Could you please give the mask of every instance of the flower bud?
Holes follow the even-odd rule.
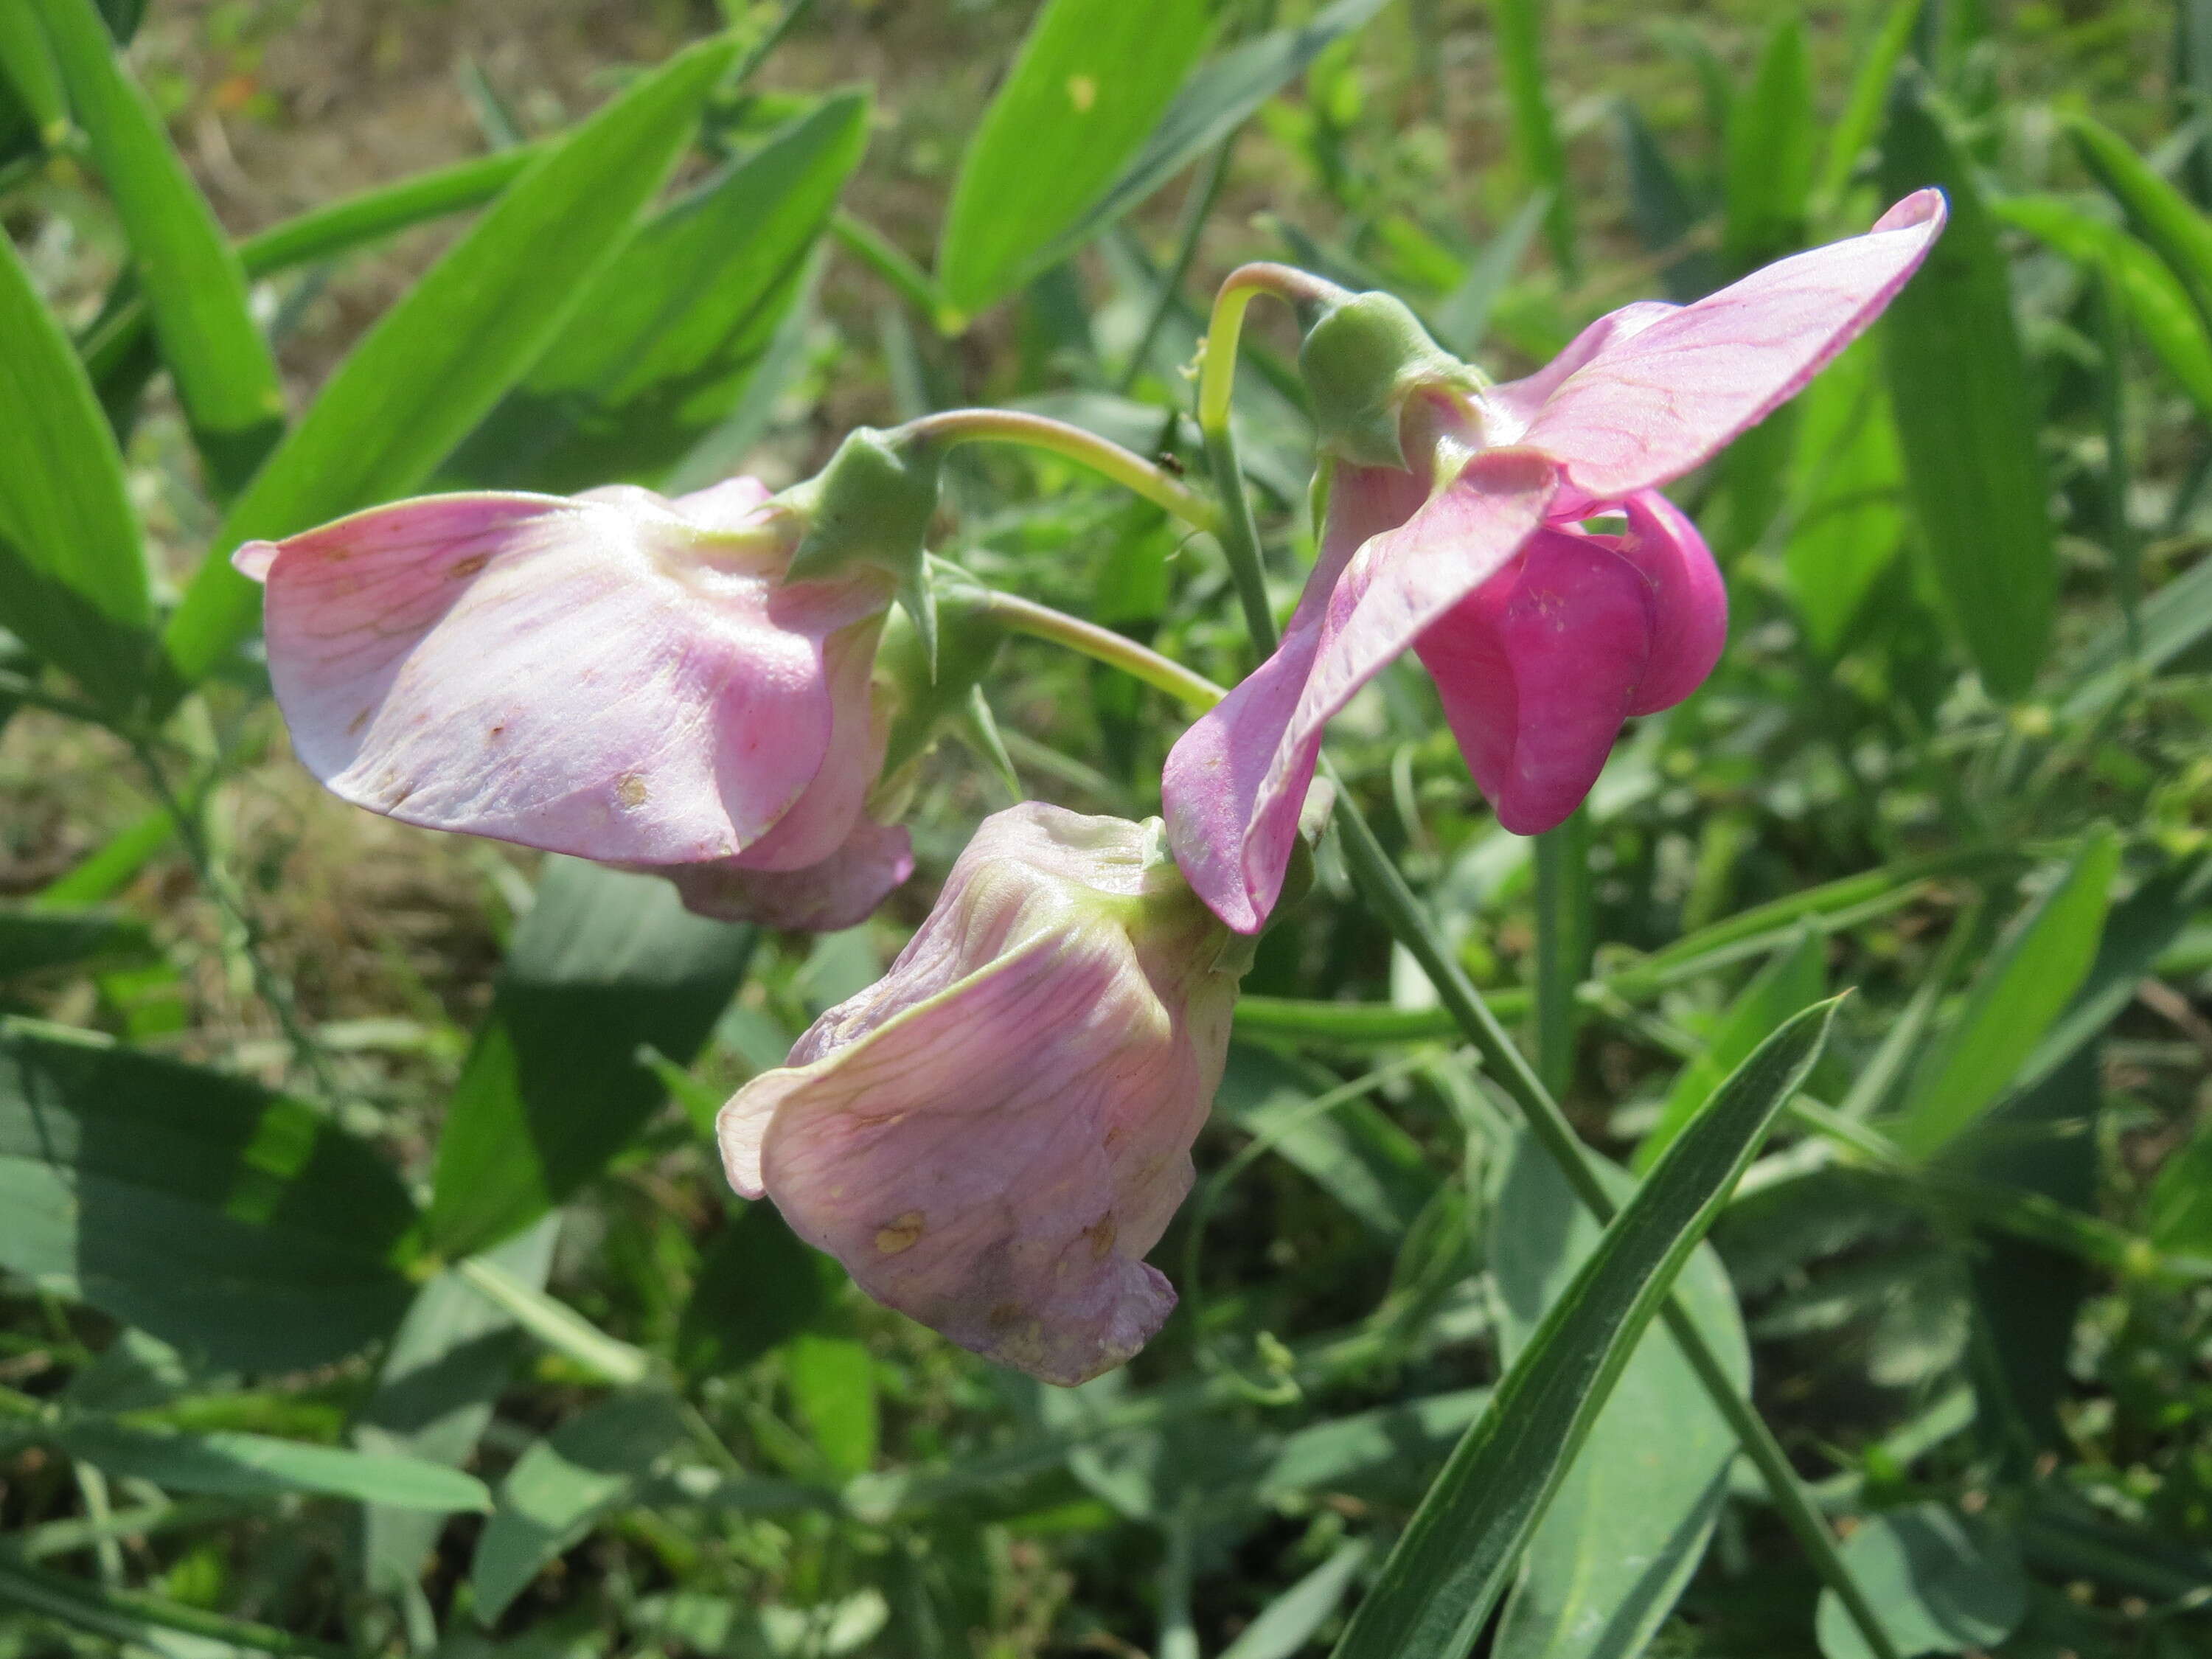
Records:
[[[1223,954],[1230,938],[1176,872],[1157,819],[1140,824],[1029,802],[987,819],[955,866],[933,913],[879,982],[820,1018],[793,1049],[788,1066],[755,1078],[721,1111],[718,1133],[728,1177],[741,1194],[772,1198],[798,1235],[842,1260],[863,1290],[977,1352],[1048,1381],[1074,1385],[1123,1362],[1158,1330],[1175,1303],[1168,1281],[1144,1261],[1193,1181],[1189,1150],[1220,1082],[1239,966]]]
[[[1383,292],[1357,294],[1321,307],[1300,347],[1298,362],[1312,400],[1322,447],[1344,459],[1362,465],[1405,467],[1400,422],[1407,398],[1424,386],[1479,388],[1482,381],[1475,371],[1436,346],[1414,313],[1401,301]]]

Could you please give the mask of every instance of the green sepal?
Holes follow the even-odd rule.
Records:
[[[885,629],[877,656],[876,678],[891,704],[890,724],[878,792],[888,800],[908,787],[913,769],[948,730],[960,734],[994,772],[1012,781],[1013,768],[983,700],[982,686],[1010,630],[989,611],[988,591],[957,566],[933,557],[927,559],[916,579],[921,599],[937,623],[937,638],[933,653],[917,626],[901,625],[896,618]]]
[[[933,669],[937,648],[937,621],[933,599],[923,568],[926,538],[938,504],[942,447],[873,428],[857,428],[848,434],[821,472],[781,493],[777,502],[805,526],[784,579],[788,581],[835,580],[863,568],[880,569],[896,580],[899,603],[913,621],[918,642]]]
[[[970,686],[965,711],[958,724],[959,733],[972,752],[990,769],[1016,802],[1024,799],[1024,789],[983,688],[980,683]]]
[[[1405,465],[1399,421],[1407,396],[1425,385],[1479,390],[1482,380],[1474,371],[1437,346],[1411,308],[1389,294],[1368,291],[1322,308],[1301,344],[1298,363],[1311,397],[1322,450],[1358,465],[1404,468]]]

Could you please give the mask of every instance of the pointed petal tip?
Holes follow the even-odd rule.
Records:
[[[1948,201],[1941,188],[1929,187],[1913,192],[1892,206],[1875,222],[1870,234],[1893,232],[1926,227],[1931,238],[1941,231],[1948,219]]]
[[[282,549],[279,544],[269,541],[249,541],[240,545],[230,556],[231,564],[242,574],[257,582],[264,582]]]

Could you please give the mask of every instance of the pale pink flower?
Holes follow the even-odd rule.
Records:
[[[867,568],[831,580],[787,582],[786,569],[803,529],[757,479],[739,478],[674,500],[623,485],[566,498],[490,491],[422,498],[361,513],[276,543],[247,543],[234,562],[264,584],[270,675],[300,760],[342,799],[406,823],[490,837],[670,876],[694,909],[774,925],[838,927],[858,921],[912,869],[904,832],[871,823],[862,808],[883,755],[884,732],[871,708],[871,666],[895,579]]]
[[[1193,1181],[1189,1152],[1223,1073],[1238,968],[1222,959],[1231,938],[1188,888],[1164,846],[1162,828],[1027,803],[987,819],[954,866],[935,908],[881,981],[817,1021],[780,1068],[748,1083],[721,1111],[718,1133],[729,1180],[742,1195],[771,1197],[799,1237],[839,1258],[866,1292],[987,1357],[1055,1382],[1074,1384],[1123,1362],[1158,1330],[1176,1300],[1165,1278],[1144,1261]]]
[[[1415,389],[1402,406],[1402,445],[1414,471],[1343,462],[1334,465],[1317,561],[1279,649],[1177,742],[1165,769],[1163,796],[1174,852],[1195,890],[1231,927],[1256,932],[1277,901],[1327,721],[1394,658],[1412,647],[1429,668],[1475,780],[1509,830],[1533,834],[1563,821],[1591,787],[1625,719],[1672,705],[1697,688],[1716,662],[1725,635],[1725,590],[1702,538],[1657,488],[1699,465],[1790,397],[1875,319],[1917,266],[1945,222],[1942,195],[1923,190],[1892,208],[1869,234],[1786,258],[1686,307],[1640,301],[1601,319],[1536,374],[1474,394],[1449,386]],[[1620,534],[1586,533],[1585,520],[1625,514]]]

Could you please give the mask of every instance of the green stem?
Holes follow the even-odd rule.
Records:
[[[829,226],[832,235],[887,283],[933,325],[939,324],[945,313],[944,301],[931,276],[884,234],[842,207],[833,212]]]
[[[1565,1092],[1572,1080],[1579,1009],[1577,991],[1584,973],[1588,951],[1587,809],[1579,806],[1566,822],[1535,838],[1534,855],[1537,926],[1534,995],[1537,1067],[1547,1089],[1555,1096]]]
[[[1617,1209],[1593,1169],[1589,1155],[1549,1091],[1431,926],[1420,906],[1324,756],[1321,769],[1336,787],[1335,817],[1349,869],[1368,903],[1419,964],[1489,1073],[1521,1109],[1528,1126],[1591,1214],[1602,1224],[1610,1223]],[[1877,1659],[1899,1659],[1896,1649],[1837,1550],[1836,1542],[1777,1440],[1753,1407],[1737,1393],[1724,1367],[1686,1311],[1677,1291],[1661,1310],[1669,1332],[1770,1489],[1774,1502],[1825,1583],[1834,1589]],[[1271,291],[1295,299],[1315,297],[1280,280],[1281,267],[1247,267],[1232,276],[1215,306],[1212,328],[1204,349],[1200,414],[1230,531],[1223,544],[1237,574],[1254,643],[1263,655],[1273,652],[1278,638],[1265,602],[1260,548],[1231,447],[1225,469],[1216,453],[1216,435],[1227,439],[1230,391],[1243,313],[1252,292]],[[1319,280],[1290,272],[1305,284]]]
[[[1226,694],[1221,687],[1127,636],[1018,596],[994,590],[989,593],[984,611],[1013,631],[1061,646],[1091,659],[1112,666],[1188,705],[1203,710],[1220,702]]]
[[[1222,516],[1216,507],[1152,462],[1097,434],[1067,422],[1024,411],[999,409],[959,409],[924,416],[896,429],[904,437],[953,443],[983,441],[1011,443],[1055,454],[1098,472],[1198,529],[1218,532]]]

